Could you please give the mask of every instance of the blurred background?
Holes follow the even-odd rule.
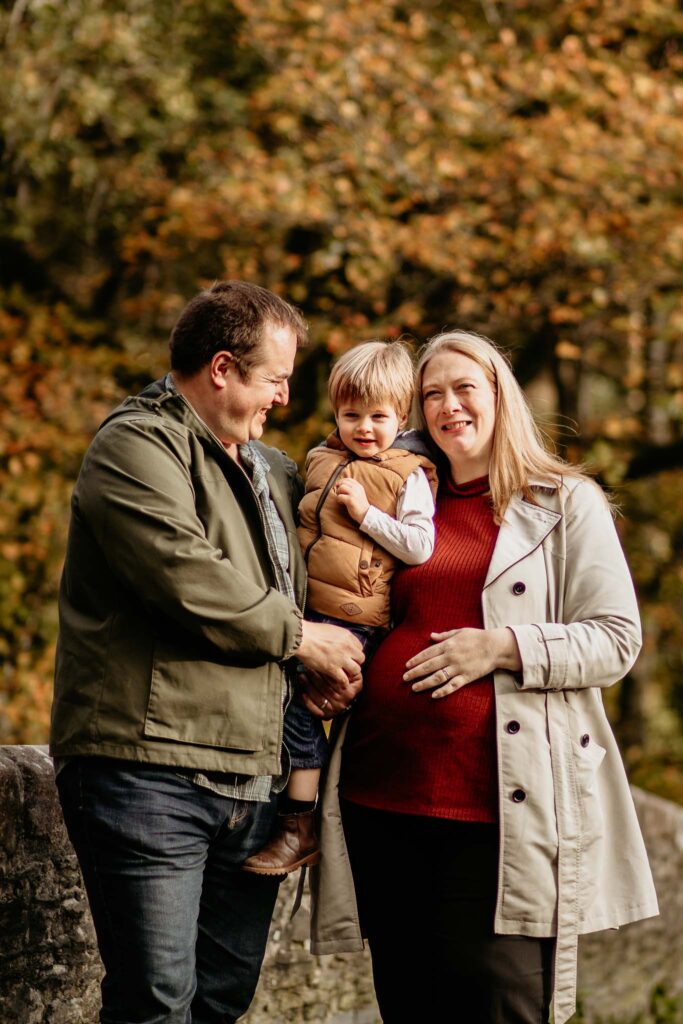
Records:
[[[323,387],[333,357],[360,340],[408,337],[418,345],[444,326],[484,332],[507,348],[541,422],[564,455],[587,462],[620,504],[618,524],[639,591],[645,629],[644,651],[631,676],[605,694],[632,781],[683,803],[683,10],[676,0],[113,0],[0,0],[0,388],[0,744],[46,742],[56,633],[56,600],[72,487],[84,450],[106,411],[166,370],[168,332],[189,297],[218,278],[245,278],[269,287],[300,306],[310,324],[312,345],[300,354],[290,407],[274,415],[268,439],[299,459],[331,427]]]

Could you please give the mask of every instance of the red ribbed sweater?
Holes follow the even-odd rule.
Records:
[[[455,628],[483,626],[481,595],[498,532],[487,495],[488,477],[464,485],[442,484],[435,517],[436,543],[432,557],[421,566],[401,568],[392,583],[393,628],[378,649],[367,669],[364,690],[353,714],[344,748],[341,794],[345,799],[379,809],[469,821],[496,822],[498,815],[494,692],[491,676],[471,683],[445,698],[433,701],[430,691],[415,694],[402,678],[407,660],[431,644],[430,634]]]

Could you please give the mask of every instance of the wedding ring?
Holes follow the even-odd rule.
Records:
[[[324,711],[329,704],[330,703],[328,699],[324,698],[323,702],[319,705],[320,711]]]

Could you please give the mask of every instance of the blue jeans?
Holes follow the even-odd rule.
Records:
[[[294,693],[286,711],[284,721],[284,742],[290,756],[291,769],[303,769],[322,768],[328,761],[328,742],[321,720],[311,714]],[[308,610],[305,617],[311,621],[336,625],[347,629],[361,641],[367,664],[387,632],[383,627],[375,627],[352,623]]]
[[[82,870],[105,970],[102,986],[101,1024],[232,1024],[248,1009],[257,983],[280,880],[241,871],[243,861],[263,846],[270,834],[276,804],[237,801],[201,788],[169,768],[97,757],[77,757],[58,774],[57,783],[67,828]]]

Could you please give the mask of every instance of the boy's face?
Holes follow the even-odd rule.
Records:
[[[392,446],[398,432],[405,424],[405,418],[401,419],[397,411],[390,403],[367,405],[355,400],[342,401],[336,413],[336,420],[341,440],[349,450],[358,456],[366,458],[379,454]]]

